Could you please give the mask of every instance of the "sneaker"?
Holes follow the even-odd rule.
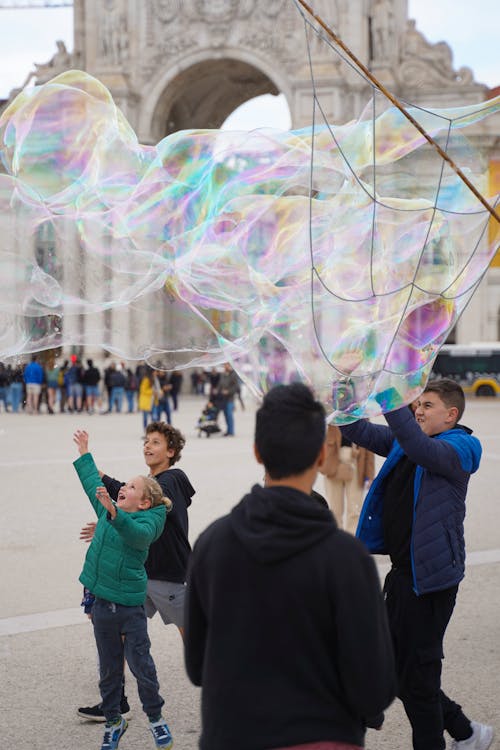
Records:
[[[167,750],[173,747],[173,739],[168,726],[164,719],[160,718],[158,721],[150,722],[150,730],[153,736],[155,742],[155,746],[159,748],[164,748]]]
[[[122,716],[114,722],[107,722],[106,725],[101,750],[114,750],[118,747],[120,739],[128,728],[128,723]]]
[[[102,710],[102,702],[96,705],[88,707],[81,707],[77,709],[77,714],[84,719],[96,722],[105,722],[106,719]],[[130,713],[130,707],[126,697],[121,699],[120,712],[123,717],[129,717]]]
[[[494,732],[491,726],[481,724],[471,720],[471,726],[473,733],[470,738],[461,741],[453,740],[451,744],[451,750],[487,750],[490,746],[493,740]]]

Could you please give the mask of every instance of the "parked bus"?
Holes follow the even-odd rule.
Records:
[[[443,345],[434,363],[432,377],[444,377],[453,379],[460,383],[466,393],[484,397],[493,397],[500,394],[500,342],[494,343],[482,343],[467,345]]]

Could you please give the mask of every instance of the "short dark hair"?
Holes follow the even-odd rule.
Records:
[[[279,385],[271,389],[265,396],[256,416],[255,437],[255,446],[271,479],[277,480],[300,474],[312,466],[317,459],[325,439],[325,410],[321,403],[315,400],[311,390],[300,382],[287,385]]]
[[[424,390],[424,393],[429,392],[436,393],[447,408],[456,407],[458,411],[457,423],[463,415],[465,408],[465,397],[464,392],[460,384],[453,380],[445,378],[429,381]]]
[[[185,445],[185,439],[181,432],[168,423],[161,421],[157,421],[155,422],[150,422],[146,428],[146,435],[155,432],[162,434],[165,438],[168,448],[174,450],[174,455],[171,457],[169,462],[172,467],[181,457],[181,452]]]

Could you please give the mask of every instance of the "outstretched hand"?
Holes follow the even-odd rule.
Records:
[[[101,504],[109,513],[113,520],[116,516],[117,512],[115,507],[109,494],[104,486],[99,486],[96,491],[96,496],[98,500]]]
[[[90,543],[92,540],[95,532],[96,526],[96,522],[89,522],[81,529],[79,539],[85,542]]]
[[[73,440],[77,446],[78,449],[81,456],[88,453],[88,447],[89,437],[88,433],[84,430],[76,430],[73,436]]]

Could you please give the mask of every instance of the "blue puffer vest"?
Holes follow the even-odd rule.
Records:
[[[362,421],[341,428],[344,435],[357,444],[387,458],[370,488],[362,508],[356,534],[374,554],[386,554],[382,523],[384,479],[404,454],[417,464],[414,482],[414,503],[412,533],[410,547],[414,589],[417,595],[452,587],[461,581],[465,572],[465,550],[464,533],[465,501],[469,476],[478,469],[481,455],[480,441],[471,435],[469,429],[459,426],[431,438],[424,434],[407,407],[385,415],[389,428]]]

